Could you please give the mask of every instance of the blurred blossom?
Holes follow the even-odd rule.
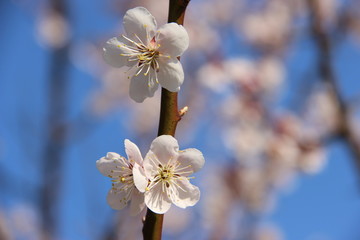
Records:
[[[9,216],[9,222],[12,229],[16,234],[17,238],[30,240],[34,240],[41,239],[41,234],[40,230],[39,217],[35,209],[28,205],[18,205],[14,207],[10,210]]]
[[[254,81],[256,77],[256,71],[254,62],[251,61],[247,59],[239,58],[233,58],[235,59],[230,59],[224,62],[224,70],[228,73],[230,78],[236,85],[241,86],[247,89],[257,88],[258,86]]]
[[[243,123],[248,126],[257,126],[261,124],[262,119],[263,109],[260,103],[251,99],[245,97],[233,95],[227,98],[221,106],[221,111],[223,115],[224,120],[230,123],[230,128],[233,124],[238,125],[239,123]]]
[[[246,168],[242,168],[238,174],[239,178],[240,186],[239,185],[241,200],[242,198],[243,202],[250,210],[258,212],[269,210],[270,197],[269,193],[270,190],[266,181],[265,172],[261,168],[257,167],[248,167]]]
[[[224,0],[220,1],[216,0],[208,0],[204,1],[190,9],[191,13],[196,16],[202,16],[207,19],[210,23],[214,25],[227,24],[232,23],[234,18],[238,15],[241,8],[243,4],[243,0]],[[201,10],[201,15],[200,13],[196,10]]]
[[[302,152],[302,153],[298,160],[298,166],[301,171],[308,174],[316,174],[320,172],[324,167],[326,163],[326,152],[323,148],[317,147],[316,148],[307,150]]]
[[[189,44],[189,50],[187,54],[192,54],[192,52],[204,54],[210,54],[218,51],[221,40],[219,36],[219,33],[202,18],[200,18],[191,15],[187,15],[185,22],[188,33],[191,40]],[[208,46],[211,42],[211,47]]]
[[[258,227],[256,230],[254,236],[254,240],[282,240],[284,239],[280,230],[276,227],[268,224],[269,225]]]
[[[221,62],[215,62],[210,62],[205,64],[198,70],[197,77],[198,81],[204,86],[210,89],[215,92],[220,93],[224,91],[225,91],[227,85],[228,85],[230,78],[229,74],[225,71],[224,67]]]
[[[149,10],[156,18],[158,23],[160,23],[160,25],[167,23],[168,13],[168,11],[164,11],[164,9],[168,9],[169,7],[169,1],[167,0],[157,0],[155,5],[152,1],[135,0],[133,0],[131,1],[133,6],[142,6]],[[188,15],[188,10],[187,13]],[[186,18],[188,17],[187,15]]]
[[[347,15],[347,26],[350,31],[350,34],[356,39],[354,39],[356,44],[360,45],[360,10],[357,4],[351,9],[347,11],[349,11]],[[359,4],[359,2],[356,3]]]
[[[275,124],[275,132],[281,135],[289,136],[290,137],[295,138],[295,139],[299,137],[301,130],[302,132],[300,119],[299,119],[294,115],[290,113],[284,113],[286,114],[282,114],[282,116],[278,118]]]
[[[157,129],[159,121],[159,115],[160,107],[159,103],[160,99],[160,92],[159,92],[152,98],[150,98],[143,102],[141,105],[131,102],[131,106],[132,112],[131,121],[132,129],[134,129],[138,134],[142,136],[146,135],[153,134],[155,129]]]
[[[309,98],[307,107],[305,112],[304,119],[306,125],[310,128],[318,134],[316,135],[323,137],[327,136],[337,130],[339,123],[339,108],[338,104],[335,99],[332,90],[327,88],[322,88],[324,89],[319,89],[313,92]]]
[[[259,84],[265,93],[266,92],[272,92],[278,88],[281,84],[284,79],[284,77],[285,71],[282,63],[278,60],[272,57],[268,57],[261,59],[261,60],[258,65],[257,71],[259,80]]]
[[[48,10],[42,14],[39,20],[37,26],[37,36],[40,43],[47,47],[54,48],[59,48],[63,47],[68,43],[70,36],[70,31],[69,27],[68,22],[63,15],[56,11]]]
[[[290,137],[284,136],[274,135],[269,141],[269,143],[267,147],[267,153],[268,157],[272,159],[276,159],[281,162],[281,163],[290,167],[295,166],[295,162],[299,154],[299,151],[297,143],[294,139]]]
[[[70,48],[70,60],[77,68],[94,77],[100,80],[100,86],[92,92],[89,98],[89,106],[92,113],[100,116],[108,114],[130,102],[128,101],[129,95],[128,91],[129,87],[129,81],[122,81],[127,77],[125,68],[113,68],[108,66],[104,63],[100,47],[90,42],[79,42]]]
[[[10,240],[14,239],[11,234],[8,220],[6,218],[3,212],[0,209],[0,239],[5,240]]]
[[[142,219],[145,213],[144,211],[144,214],[140,214],[137,216],[133,216],[129,217],[130,215],[130,210],[129,208],[125,208],[125,209],[120,212],[122,213],[117,214],[117,225],[114,229],[116,232],[116,237],[113,239],[126,240],[142,239],[142,228],[143,226]]]
[[[165,232],[169,234],[174,235],[178,234],[184,231],[188,227],[190,220],[191,222],[192,212],[189,210],[185,209],[174,208],[170,208],[170,210],[166,213],[166,217],[164,219],[164,224],[163,228]]]
[[[95,91],[93,94],[91,102],[91,108],[93,112],[97,115],[103,115],[112,111],[127,102],[128,96],[128,89],[129,81],[122,81],[126,78],[125,69],[121,68],[119,69],[113,68],[105,71],[101,79],[103,80],[103,86]]]
[[[273,186],[277,188],[283,188],[289,185],[293,180],[297,162],[298,157],[300,152],[298,148],[297,144],[294,139],[284,136],[274,136],[268,143],[267,156],[268,158],[266,167],[267,171],[267,176],[269,183]]]
[[[90,75],[101,79],[101,75],[108,70],[111,71],[115,71],[118,69],[109,68],[104,62],[102,56],[102,52],[100,46],[88,41],[81,41],[72,44],[70,50],[69,55],[71,63],[79,69],[85,72]]]
[[[242,58],[236,58],[225,60],[222,62],[211,62],[203,66],[198,73],[198,79],[200,83],[216,92],[221,92],[229,84],[235,85],[235,87],[240,87],[244,93],[255,94],[263,93],[267,94],[271,93],[279,87],[283,80],[285,71],[281,62],[273,57],[268,57],[261,59],[257,62]]]
[[[351,116],[350,115],[349,124],[351,131],[354,135],[358,142],[359,141],[360,143],[360,113],[358,109],[354,109]]]
[[[263,129],[259,129],[248,127],[235,126],[228,129],[225,133],[225,138],[224,136],[225,143],[235,154],[236,158],[241,164],[250,165],[256,164],[266,145],[267,137],[267,133]]]
[[[239,31],[243,33],[245,38],[251,43],[262,48],[270,49],[272,50],[284,47],[289,39],[291,32],[291,25],[292,19],[291,10],[286,2],[281,0],[273,0],[267,2],[266,7],[258,12],[251,12],[242,19],[239,19],[237,24],[238,24]]]
[[[222,166],[213,166],[213,168],[208,170],[208,175],[213,177],[207,179],[207,184],[204,185],[205,188],[203,209],[204,223],[206,228],[210,229],[214,229],[213,233],[217,233],[219,229],[226,227],[227,223],[227,218],[232,208],[234,203],[236,200],[233,195],[229,186],[225,184],[223,176],[227,174],[226,169]],[[224,219],[224,221],[219,221],[219,219]]]
[[[334,25],[337,17],[338,0],[314,0],[312,1],[316,1],[318,14],[320,18],[322,23],[328,25],[326,26]]]

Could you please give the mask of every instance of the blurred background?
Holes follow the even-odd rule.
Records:
[[[184,24],[190,35],[190,47],[181,59],[186,73],[185,82],[179,94],[180,107],[189,106],[189,110],[178,125],[177,136],[181,149],[195,147],[202,151],[207,162],[203,170],[195,175],[194,184],[200,187],[202,194],[200,202],[194,207],[184,210],[174,207],[165,215],[164,239],[257,240],[360,240],[360,80],[360,0],[194,0],[189,3]],[[102,176],[95,167],[95,161],[110,151],[125,154],[123,141],[127,138],[138,144],[144,156],[156,135],[159,116],[159,94],[138,105],[128,97],[128,81],[123,76],[123,70],[107,66],[102,59],[102,45],[110,38],[122,33],[122,17],[129,8],[143,5],[155,16],[159,26],[167,22],[168,0],[76,0],[0,0],[0,240],[56,240],[124,240],[141,239],[141,216],[130,217],[128,210],[114,211],[106,204],[106,195],[110,187],[110,179]]]

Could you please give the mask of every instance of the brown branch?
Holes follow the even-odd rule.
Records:
[[[311,22],[310,20],[311,28],[311,33],[316,43],[319,53],[318,65],[319,73],[321,76],[323,81],[328,84],[331,88],[332,94],[338,105],[339,114],[340,122],[340,126],[338,127],[337,134],[345,140],[354,156],[355,165],[360,173],[360,145],[354,134],[352,133],[350,123],[350,111],[341,96],[339,86],[331,63],[332,57],[332,47],[330,38],[325,28],[320,15],[319,2],[320,0],[307,0],[310,12]]]
[[[177,124],[180,121],[181,117],[178,110],[178,103],[177,98],[178,94],[167,90],[162,88],[161,102],[160,117],[159,123],[158,136],[163,135],[170,135],[175,136]],[[143,229],[143,236],[144,240],[161,240],[163,220],[164,216],[163,214],[157,214],[153,212],[149,209],[147,209],[147,213],[145,219]],[[168,22],[176,22],[179,24],[183,24],[185,12],[187,6],[190,0],[170,0],[169,9]]]

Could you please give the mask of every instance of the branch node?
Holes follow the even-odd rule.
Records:
[[[179,115],[181,119],[187,112],[188,112],[189,108],[188,106],[184,106],[183,108],[179,110]]]

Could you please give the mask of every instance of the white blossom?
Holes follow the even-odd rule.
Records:
[[[124,208],[131,199],[131,204],[130,209],[132,216],[140,213],[145,206],[144,201],[144,195],[135,188],[133,176],[133,169],[137,167],[142,167],[143,159],[139,150],[137,146],[133,143],[127,139],[124,141],[126,153],[129,159],[127,159],[114,152],[110,152],[104,157],[103,157],[96,162],[96,165],[99,171],[104,175],[112,178],[112,187],[108,193],[107,197],[107,201],[110,206],[114,209],[120,210]]]
[[[156,213],[161,214],[167,212],[170,208],[172,203],[181,208],[185,208],[196,204],[200,197],[200,192],[198,188],[190,183],[190,175],[202,168],[205,162],[203,155],[199,150],[192,148],[179,151],[178,141],[170,135],[163,135],[156,138],[152,143],[149,151],[144,159],[143,168],[138,167],[134,169],[134,178],[136,187],[142,192],[144,192],[145,199],[145,203],[149,209]]]
[[[130,86],[130,97],[137,102],[143,102],[145,98],[152,97],[157,89],[159,84],[164,88],[172,92],[179,91],[184,79],[184,74],[182,66],[178,59],[188,47],[189,43],[189,38],[187,32],[184,27],[175,23],[168,23],[157,29],[157,24],[155,19],[144,7],[137,7],[127,11],[123,19],[123,23],[126,34],[109,39],[103,48],[104,54],[104,58],[107,63],[115,67],[128,66],[127,75],[131,79]]]

